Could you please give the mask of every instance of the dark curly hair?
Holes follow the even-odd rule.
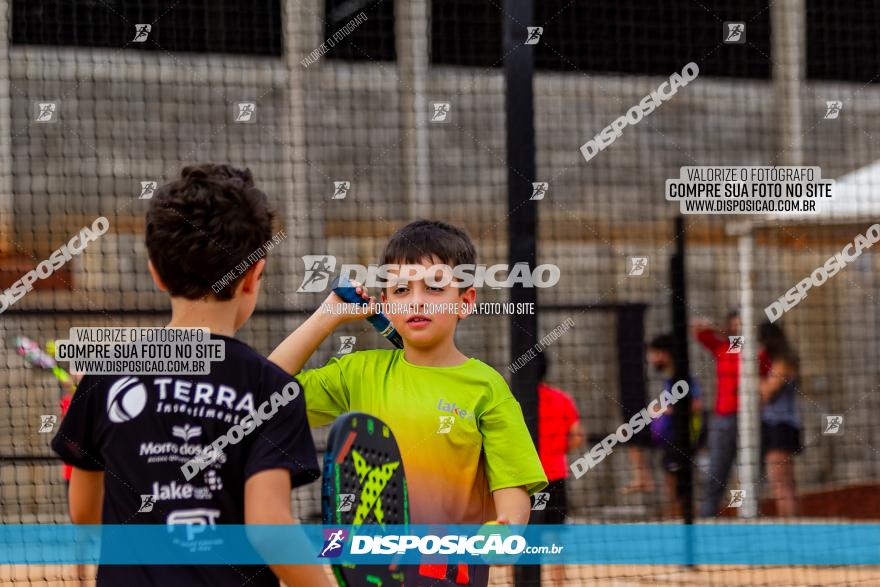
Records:
[[[206,164],[184,167],[179,177],[158,189],[150,203],[146,218],[146,244],[150,260],[172,296],[197,299],[210,295],[222,300],[231,299],[243,272],[215,292],[211,287],[271,238],[274,216],[269,207],[266,194],[256,187],[250,169],[238,169],[225,164]]]

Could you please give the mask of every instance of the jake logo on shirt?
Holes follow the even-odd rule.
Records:
[[[449,413],[464,419],[473,417],[473,415],[465,409],[457,407],[456,403],[450,403],[445,401],[441,399],[437,405],[437,409],[443,412]]]

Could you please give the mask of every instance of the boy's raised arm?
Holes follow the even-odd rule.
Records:
[[[333,315],[323,312],[319,309],[275,348],[267,358],[287,372],[294,375],[300,372],[309,358],[323,341],[331,334],[338,324],[334,319]]]
[[[367,315],[345,312],[351,305],[342,301],[335,293],[331,293],[317,310],[300,326],[275,348],[268,359],[289,373],[294,375],[300,372],[310,357],[327,337],[340,325],[346,322],[364,319]],[[365,288],[358,287],[357,292],[367,301],[375,304],[375,299],[368,296]]]

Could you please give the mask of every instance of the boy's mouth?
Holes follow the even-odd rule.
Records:
[[[430,318],[426,316],[422,315],[413,315],[407,319],[406,324],[413,326],[425,326],[431,322]]]

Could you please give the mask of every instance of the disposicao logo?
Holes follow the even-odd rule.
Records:
[[[321,552],[319,555],[320,558],[337,558],[343,551],[343,546],[348,536],[347,530],[343,529],[324,529],[324,535],[325,541]]]

